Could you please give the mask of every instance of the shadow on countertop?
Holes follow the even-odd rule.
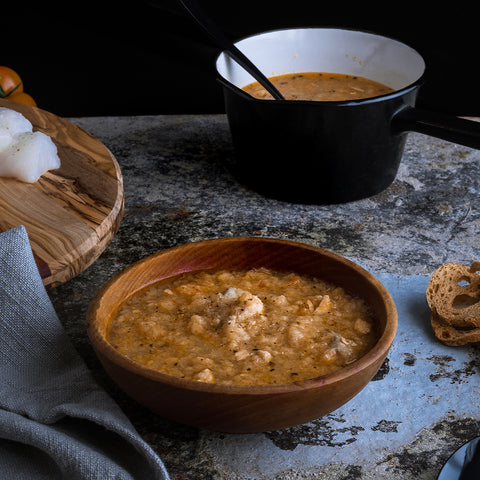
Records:
[[[36,99],[39,107],[61,116],[73,117],[77,116],[132,115],[186,113],[224,113],[222,90],[215,78],[214,62],[219,50],[189,17],[175,0],[138,0],[134,2],[86,1],[82,2],[64,2],[63,7],[44,2],[22,7],[21,15],[16,11],[2,13],[3,39],[9,39],[8,49],[4,43],[0,63],[16,70],[23,79],[26,91]],[[203,0],[202,4],[223,27],[232,39],[270,29],[300,26],[338,26],[363,29],[391,36],[407,43],[423,54],[428,66],[427,84],[421,89],[418,104],[427,108],[460,115],[480,116],[480,95],[476,87],[477,55],[474,22],[476,15],[467,7],[455,6],[455,11],[439,8],[424,12],[386,4],[386,10],[380,11],[377,6],[358,2],[352,7],[340,4],[299,0],[289,3],[245,0],[234,2]]]

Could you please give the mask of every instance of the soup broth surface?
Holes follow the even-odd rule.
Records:
[[[303,73],[286,74],[268,78],[277,88],[287,100],[336,101],[342,101],[360,99],[373,97],[393,92],[394,89],[375,81],[359,76],[322,72],[307,72]],[[256,98],[263,99],[274,99],[259,82],[255,82],[243,87],[243,90]]]
[[[241,385],[278,384],[313,378],[333,372],[363,356],[375,343],[377,336],[368,308],[363,300],[349,295],[343,289],[328,283],[290,273],[278,273],[263,268],[244,271],[195,272],[149,286],[134,295],[122,305],[110,324],[106,336],[108,341],[121,353],[140,364],[154,370],[182,378],[204,382]]]

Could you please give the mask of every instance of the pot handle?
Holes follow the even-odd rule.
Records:
[[[480,150],[480,122],[473,121],[442,113],[429,111],[407,106],[396,113],[392,120],[392,127],[395,133],[399,133],[407,131],[413,131],[431,136]]]

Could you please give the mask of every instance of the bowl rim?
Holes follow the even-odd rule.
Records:
[[[236,237],[222,237],[196,241],[164,249],[149,255],[131,264],[114,275],[99,289],[91,301],[86,314],[87,334],[96,353],[106,357],[109,361],[132,374],[141,376],[146,379],[176,388],[201,392],[224,394],[249,395],[264,395],[284,393],[314,389],[321,386],[343,381],[370,366],[385,356],[392,346],[398,326],[398,313],[393,299],[384,285],[371,273],[350,259],[326,249],[301,242],[277,238],[250,236],[238,236]],[[277,243],[310,250],[321,255],[329,257],[335,261],[339,261],[363,276],[379,291],[385,305],[387,319],[384,330],[372,349],[357,360],[335,372],[315,378],[279,384],[243,385],[230,385],[210,383],[184,379],[163,373],[143,366],[121,354],[108,342],[99,330],[96,313],[102,301],[103,296],[116,284],[121,277],[149,262],[155,261],[163,256],[173,252],[197,246],[220,242],[243,242],[254,241]]]

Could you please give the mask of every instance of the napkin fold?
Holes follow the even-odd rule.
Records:
[[[0,478],[20,480],[25,479],[114,480],[167,480],[169,476],[161,460],[141,437],[119,407],[97,383],[71,343],[56,313],[44,287],[32,253],[27,233],[23,225],[0,234]]]

